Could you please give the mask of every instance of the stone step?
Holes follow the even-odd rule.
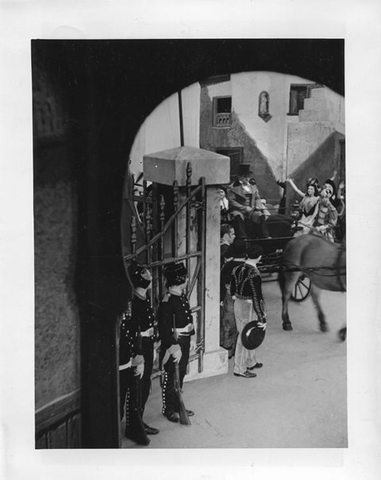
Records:
[[[299,113],[299,122],[329,121],[331,120],[330,116],[331,112],[328,110],[300,110]]]
[[[312,88],[310,92],[310,98],[325,98],[326,93],[326,89],[323,87],[321,88]]]

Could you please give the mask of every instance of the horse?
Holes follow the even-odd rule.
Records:
[[[305,234],[294,238],[289,241],[283,253],[281,267],[279,273],[279,281],[282,292],[282,315],[283,329],[287,331],[292,330],[292,326],[288,312],[288,305],[292,292],[297,281],[301,275],[307,276],[311,281],[311,293],[314,305],[317,311],[321,332],[327,332],[328,328],[323,311],[320,304],[320,289],[341,292],[346,291],[346,247],[345,242],[341,243],[333,243],[320,235],[314,234]],[[340,330],[339,334],[340,340],[345,340],[346,336],[346,326]]]

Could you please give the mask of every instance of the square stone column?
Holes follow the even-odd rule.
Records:
[[[182,187],[186,185],[186,169],[189,162],[192,167],[192,185],[197,185],[201,177],[205,177],[206,189],[206,204],[205,281],[205,349],[203,359],[203,372],[198,372],[198,360],[189,363],[189,372],[183,380],[187,381],[227,373],[228,369],[228,352],[219,346],[220,326],[220,211],[218,185],[229,183],[230,177],[230,158],[210,151],[184,146],[144,156],[143,161],[144,179],[164,185],[173,185],[174,180],[179,184],[181,197]],[[183,224],[185,218],[179,218],[179,254],[184,253],[184,247],[185,241]],[[192,308],[193,294],[189,300]],[[195,239],[191,238],[190,242],[191,246]]]

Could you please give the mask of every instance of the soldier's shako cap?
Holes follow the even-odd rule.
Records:
[[[164,271],[164,275],[167,281],[167,286],[171,286],[180,285],[184,283],[187,277],[187,270],[183,263],[178,263],[172,262],[165,267]]]
[[[135,288],[139,287],[143,288],[147,288],[151,282],[151,278],[147,268],[141,265],[136,262],[132,262],[132,263],[128,269],[128,273],[132,283]]]
[[[241,334],[242,344],[246,349],[251,350],[258,348],[262,343],[264,339],[266,330],[259,327],[257,321],[251,321],[244,327]]]

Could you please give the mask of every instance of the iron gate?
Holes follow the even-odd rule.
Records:
[[[140,184],[135,181],[134,175],[130,174],[128,165],[126,188],[124,194],[124,208],[128,208],[130,222],[122,222],[122,249],[125,269],[127,277],[131,285],[131,281],[128,276],[128,267],[134,259],[151,270],[153,279],[150,292],[153,309],[157,312],[159,304],[165,293],[163,271],[166,264],[179,261],[185,262],[188,272],[189,280],[186,293],[190,304],[192,313],[196,313],[196,348],[191,352],[190,361],[198,360],[198,371],[203,372],[203,357],[205,349],[205,240],[206,222],[206,199],[205,178],[201,178],[196,186],[192,185],[192,168],[189,162],[186,169],[186,182],[185,187],[179,187],[176,180],[171,187],[154,183],[148,186],[145,180]],[[153,376],[160,374],[157,362],[154,366]]]

